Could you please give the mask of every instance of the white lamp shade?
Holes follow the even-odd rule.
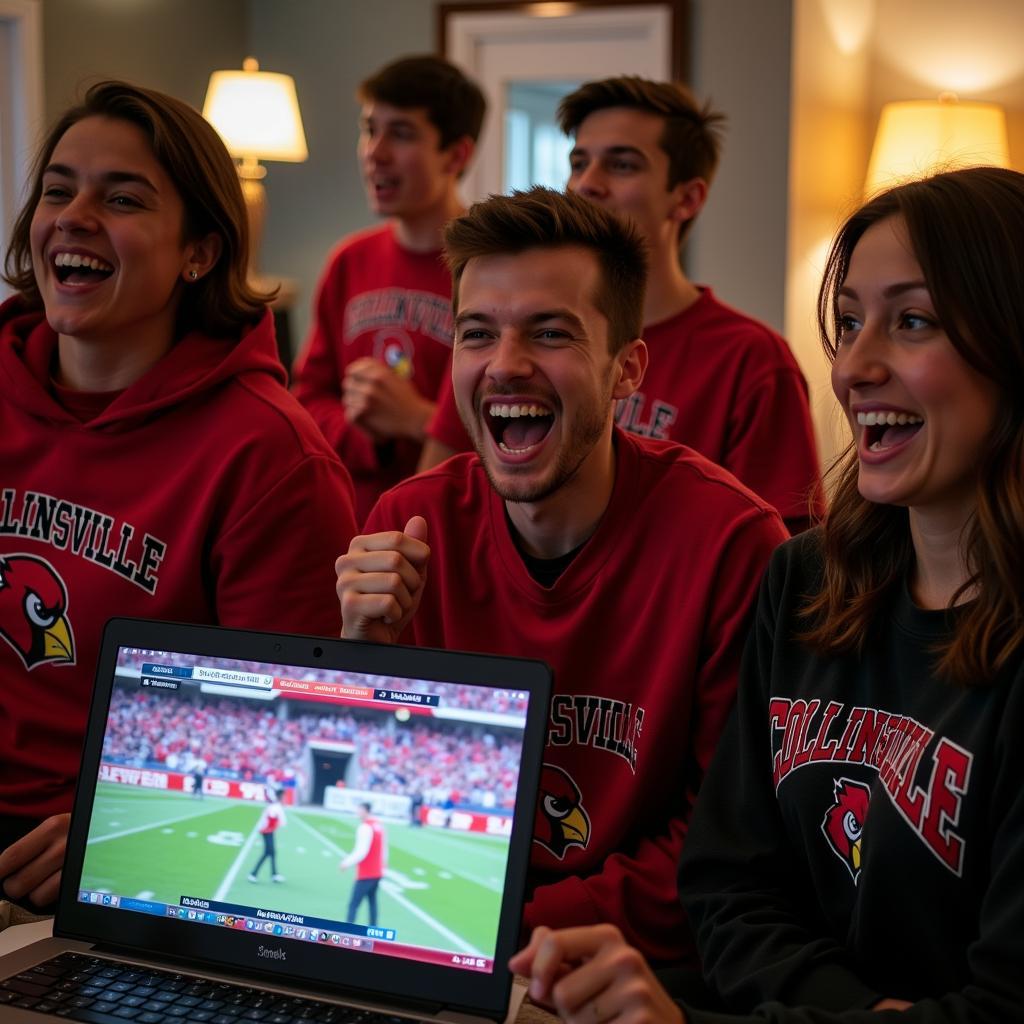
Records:
[[[307,160],[308,154],[293,78],[284,74],[245,70],[241,71],[217,71],[211,75],[202,115],[219,131],[232,157],[299,162]]]
[[[883,107],[867,173],[865,193],[870,195],[885,187],[940,171],[979,165],[1010,166],[1005,113],[999,105],[987,103],[958,102],[953,98],[941,98],[937,101],[913,101],[890,103]]]

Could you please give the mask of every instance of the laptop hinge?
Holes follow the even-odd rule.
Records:
[[[338,987],[328,988],[304,978],[275,974],[269,977],[266,972],[233,965],[199,965],[193,960],[161,952],[158,959],[140,950],[108,943],[94,943],[92,952],[143,961],[157,969],[180,968],[182,973],[206,973],[219,975],[227,983],[252,982],[256,988],[265,988],[269,984],[296,989],[309,998],[322,998],[349,1000],[382,1008],[385,1012],[390,1009],[398,1011],[404,1010],[422,1016],[436,1016],[448,1007],[438,1001],[388,995],[386,1004],[373,997],[373,993],[358,989],[349,989]]]

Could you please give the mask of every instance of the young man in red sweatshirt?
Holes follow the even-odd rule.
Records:
[[[749,609],[769,553],[787,534],[777,514],[727,472],[680,444],[631,436],[613,424],[614,403],[628,398],[642,383],[648,355],[640,331],[645,269],[644,243],[635,228],[576,195],[538,189],[511,197],[493,197],[447,227],[446,242],[455,295],[454,394],[475,449],[385,493],[337,568],[344,637],[540,657],[553,665],[555,682],[534,836],[526,928],[612,921],[654,961],[672,964],[693,958],[677,894],[676,867],[697,788],[732,703]]]
[[[564,99],[559,109],[561,128],[574,138],[567,188],[608,210],[633,220],[648,246],[650,260],[643,314],[643,337],[651,357],[643,386],[617,405],[616,423],[628,432],[684,443],[726,468],[779,511],[794,534],[810,525],[811,512],[821,512],[819,469],[804,379],[786,342],[769,327],[719,301],[710,288],[691,283],[680,265],[679,248],[703,207],[719,160],[722,115],[700,105],[684,86],[632,77],[621,77],[587,83]],[[421,464],[421,469],[468,445],[452,398],[443,391]]]
[[[446,222],[463,211],[457,185],[472,155],[485,111],[485,101],[478,87],[447,61],[431,56],[405,58],[386,66],[362,83],[358,155],[370,209],[387,223],[346,237],[330,256],[318,289],[313,327],[303,356],[297,365],[295,391],[351,473],[356,489],[357,513],[360,523],[382,491],[415,471],[426,424],[433,413],[439,386],[449,373],[451,344],[450,278],[441,256],[441,231]]]

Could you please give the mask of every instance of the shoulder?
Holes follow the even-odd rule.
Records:
[[[761,366],[766,370],[784,370],[799,373],[799,368],[789,346],[782,336],[768,325],[718,299],[710,289],[703,289],[694,311],[693,329],[700,331],[702,337],[713,336],[715,347],[724,355]]]
[[[460,524],[469,525],[485,521],[484,511],[492,497],[492,491],[481,462],[474,451],[458,454],[428,471],[406,479],[383,494],[371,514],[370,519],[377,529],[400,528],[402,524],[396,522],[404,516],[419,514],[427,516],[432,535],[437,536],[436,528],[429,521],[430,516],[438,516],[444,520],[444,528],[450,530]]]
[[[326,261],[327,271],[342,267],[349,261],[367,257],[395,247],[392,231],[388,224],[380,224],[356,231],[347,235],[338,242],[330,252]]]
[[[689,447],[676,442],[645,438],[617,429],[616,434],[619,450],[627,465],[634,464],[641,493],[657,495],[660,505],[669,500],[686,516],[687,524],[698,519],[720,519],[724,512],[733,516],[779,518],[776,510],[743,484],[730,472]]]

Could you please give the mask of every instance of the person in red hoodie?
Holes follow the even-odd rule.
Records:
[[[725,470],[680,444],[630,435],[613,424],[613,403],[629,396],[642,382],[647,352],[640,335],[646,247],[636,228],[577,195],[537,189],[477,204],[445,229],[456,315],[453,379],[459,410],[477,448],[387,491],[337,567],[344,637],[542,658],[552,666],[555,679],[534,829],[524,929],[613,921],[652,959],[665,964],[692,961],[694,953],[678,899],[676,870],[695,796],[734,697],[741,647],[758,582],[773,548],[787,536],[778,514]]]
[[[40,906],[54,901],[101,632],[115,614],[336,636],[341,620],[331,605],[331,562],[355,531],[351,481],[310,418],[286,389],[265,299],[247,284],[248,227],[237,172],[220,138],[196,110],[169,96],[117,82],[100,82],[54,125],[37,157],[31,194],[15,223],[5,262],[5,279],[18,293],[0,307],[0,869],[2,895]]]

